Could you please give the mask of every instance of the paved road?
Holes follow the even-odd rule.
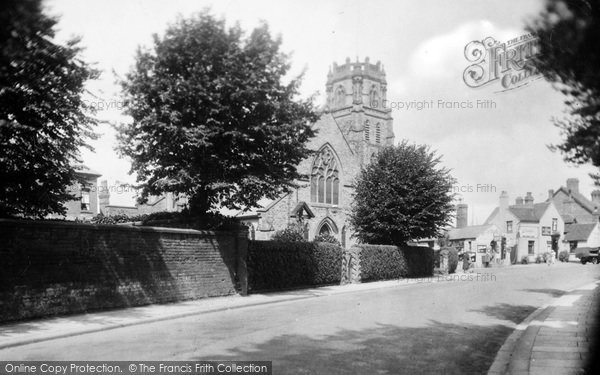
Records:
[[[476,273],[460,277],[473,280],[431,282],[428,278],[417,284],[400,283],[396,287],[243,308],[123,328],[0,350],[0,360],[211,360],[218,359],[241,360],[273,360],[275,374],[422,373],[485,373],[501,345],[517,324],[537,308],[570,289],[592,282],[600,277],[600,266],[560,263],[553,266],[532,265],[480,270],[479,281]]]

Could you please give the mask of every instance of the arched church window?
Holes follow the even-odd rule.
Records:
[[[381,143],[381,134],[380,123],[377,123],[376,125],[375,132],[375,136],[376,142],[377,144]]]
[[[344,86],[338,86],[335,93],[335,102],[336,106],[343,106],[345,105],[346,97],[345,91],[343,87]]]
[[[365,121],[364,132],[364,136],[366,141],[369,142],[370,140],[370,125],[369,120],[367,120]]]
[[[369,103],[370,107],[374,108],[378,108],[380,104],[379,93],[376,87],[374,86],[373,86],[370,92],[369,99]]]
[[[314,161],[311,173],[311,202],[320,203],[339,205],[339,168],[337,160],[331,147],[325,146],[319,153]]]

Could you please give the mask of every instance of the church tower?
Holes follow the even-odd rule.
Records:
[[[390,109],[386,102],[387,84],[383,67],[379,61],[375,64],[371,64],[368,57],[362,62],[357,61],[352,63],[348,57],[344,65],[333,64],[328,74],[326,88],[327,96],[326,111],[332,114],[354,152],[363,164],[368,163],[372,155],[385,146],[394,144],[393,121]]]

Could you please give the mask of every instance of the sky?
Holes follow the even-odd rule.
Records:
[[[129,121],[121,112],[118,79],[123,77],[133,65],[136,49],[140,46],[150,48],[153,33],[161,34],[180,15],[186,17],[207,8],[230,24],[237,22],[249,33],[262,19],[268,23],[272,32],[283,37],[282,51],[291,53],[292,75],[305,71],[301,93],[305,98],[318,92],[317,103],[323,104],[327,71],[333,62],[342,63],[348,58],[383,62],[386,73],[389,105],[392,109],[396,142],[406,139],[417,144],[427,144],[441,156],[441,165],[450,169],[457,182],[453,189],[469,207],[469,224],[482,224],[498,202],[501,191],[506,190],[512,200],[531,191],[536,202],[545,201],[549,189],[557,189],[572,177],[580,179],[580,191],[589,197],[594,185],[588,174],[594,171],[592,167],[567,165],[560,154],[549,150],[548,145],[560,142],[561,135],[550,119],[564,115],[563,97],[545,79],[529,80],[527,85],[505,92],[498,82],[477,88],[466,86],[462,74],[470,64],[465,57],[465,45],[491,37],[503,43],[526,34],[525,27],[543,8],[543,0],[486,1],[480,0],[444,0],[357,1],[352,0],[264,1],[106,0],[102,1],[46,0],[48,14],[59,17],[57,39],[62,42],[73,36],[81,36],[84,58],[103,72],[100,79],[88,85],[90,104],[98,108],[97,116],[102,121],[97,130],[101,137],[91,143],[96,152],[82,151],[83,161],[88,167],[101,173],[111,187],[121,183],[135,183],[135,177],[129,174],[130,162],[117,156],[115,132],[110,124]],[[132,193],[112,190],[111,204],[133,205]]]

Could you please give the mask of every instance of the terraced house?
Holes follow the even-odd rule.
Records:
[[[305,160],[299,166],[299,172],[307,177],[296,182],[301,186],[292,192],[276,199],[261,202],[261,208],[250,212],[241,212],[235,215],[251,227],[251,234],[255,239],[268,240],[278,230],[284,229],[290,225],[302,225],[306,239],[313,239],[316,235],[328,233],[336,237],[343,246],[349,246],[354,242],[347,223],[348,213],[354,192],[353,181],[361,169],[380,148],[394,143],[393,122],[390,109],[385,107],[387,85],[383,65],[379,62],[372,64],[367,57],[364,62],[351,62],[349,58],[343,65],[333,64],[327,77],[326,90],[326,101],[319,120],[314,124],[317,134],[308,147],[316,151],[315,156]]]

